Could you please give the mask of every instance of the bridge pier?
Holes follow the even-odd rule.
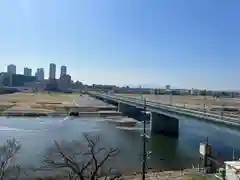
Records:
[[[179,135],[179,120],[173,117],[168,116],[161,114],[153,112],[152,111],[151,128],[151,133],[154,134],[160,134],[173,137],[178,137]]]
[[[123,115],[125,115],[135,118],[137,118],[140,114],[141,113],[139,109],[134,106],[133,106],[126,104],[122,103],[118,103],[118,111],[123,113]]]
[[[151,112],[151,133],[154,134],[160,134],[173,137],[178,137],[179,133],[179,120],[173,117],[169,116],[154,112]],[[144,118],[146,119],[148,117],[141,117],[145,115],[144,114],[140,112],[142,111],[141,109],[134,106],[119,102],[118,105],[118,110],[120,113],[121,111],[123,115],[126,115],[133,118],[140,119]]]

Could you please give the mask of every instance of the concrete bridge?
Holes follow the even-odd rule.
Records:
[[[167,105],[156,103],[150,101],[146,101],[146,110],[151,112],[151,132],[154,134],[160,134],[177,137],[179,133],[179,120],[181,116],[186,116],[203,120],[216,123],[224,124],[230,126],[240,127],[240,119],[213,114],[198,110],[194,110],[182,107],[175,106],[171,105]],[[112,95],[94,92],[88,92],[88,94],[98,99],[105,101],[110,104],[117,106],[120,112],[131,117],[137,117],[141,116],[141,112],[143,111],[144,105],[144,100],[133,98],[126,97],[113,94]]]

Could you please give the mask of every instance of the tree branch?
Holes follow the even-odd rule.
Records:
[[[100,139],[99,136],[91,137],[86,134],[84,134],[85,140],[87,144],[86,147],[87,147],[86,151],[83,147],[81,148],[77,148],[71,149],[71,145],[66,147],[67,151],[62,150],[67,145],[61,145],[56,141],[54,141],[54,142],[56,149],[55,154],[56,152],[59,156],[60,154],[60,159],[46,158],[45,162],[50,165],[57,168],[67,168],[76,176],[81,180],[86,180],[84,179],[92,180],[96,180],[99,176],[98,171],[99,173],[99,170],[106,162],[110,157],[114,157],[118,154],[118,150],[115,148],[109,148],[111,149],[103,148],[98,148],[98,144]],[[121,176],[119,174],[110,177],[110,180],[113,180]],[[76,153],[76,149],[78,150]],[[80,154],[80,158],[78,157]],[[70,151],[73,150],[73,152]]]

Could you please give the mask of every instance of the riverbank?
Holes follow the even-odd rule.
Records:
[[[212,176],[210,175],[204,175],[204,174],[191,169],[185,169],[187,170],[179,171],[148,171],[150,172],[146,173],[145,178],[147,180],[177,180],[204,180],[211,179]],[[142,174],[140,171],[139,173],[135,173],[131,175],[125,175],[123,176],[124,180],[137,180],[141,179],[142,175]]]
[[[37,110],[32,109],[28,110],[24,109],[25,110],[16,110],[4,111],[0,113],[0,116],[11,116],[18,117],[16,116],[23,117],[35,117],[48,116],[50,117],[55,116],[64,117],[68,116],[85,117],[109,117],[120,116],[122,115],[121,112],[104,110],[99,110],[98,108],[94,107],[92,108],[96,111],[92,111],[91,108],[92,107],[85,107],[82,109],[90,109],[87,111],[82,111],[81,108],[77,108],[80,110],[75,111],[71,111],[67,110],[64,108],[61,110],[56,111],[48,110],[43,110],[35,109]]]
[[[173,171],[150,171],[145,174],[145,180],[214,180],[217,178],[215,178],[211,175],[206,175],[200,172],[196,172],[196,170],[194,170],[188,169],[190,170],[177,171],[179,170]],[[133,172],[135,173],[131,173],[123,174],[121,177],[117,178],[114,179],[118,180],[123,180],[121,179],[128,180],[138,180],[142,178],[142,173],[140,172]],[[59,175],[55,177],[45,177],[41,179],[52,180],[68,180],[68,177],[67,177],[63,175]],[[107,178],[105,177],[103,177],[98,179],[102,180],[104,180]],[[33,178],[36,179],[38,178]]]
[[[59,93],[14,93],[16,94],[0,95],[0,116],[24,116],[28,117],[51,116],[65,116],[72,115],[80,117],[97,117],[118,116],[122,113],[117,112],[117,108],[113,106],[108,105],[98,100],[92,98],[86,95],[82,95],[78,93],[69,94]]]
[[[73,99],[77,97],[78,94],[74,94],[54,93],[13,93],[15,94],[0,95],[0,115],[5,116],[46,116],[55,112],[59,112],[59,114],[67,114],[67,111],[69,107],[74,106]]]

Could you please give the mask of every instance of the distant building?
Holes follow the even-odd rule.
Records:
[[[77,81],[74,83],[75,82],[72,83],[71,81],[71,86],[70,87],[74,89],[83,89],[84,86],[82,82]]]
[[[24,70],[24,75],[27,76],[32,76],[32,69],[30,68],[25,67]]]
[[[49,79],[55,79],[56,77],[56,64],[52,63],[51,62],[49,69]]]
[[[42,68],[38,68],[35,74],[35,75],[37,79],[37,81],[44,81],[44,69]]]
[[[67,74],[67,67],[65,66],[61,66],[60,77],[60,78],[65,75]]]
[[[170,91],[171,90],[171,86],[170,85],[166,85],[165,88],[166,91]]]
[[[194,95],[198,95],[199,93],[197,89],[191,89],[191,93],[189,94]]]
[[[71,83],[71,76],[66,74],[67,75],[64,75],[60,78],[58,82],[58,86],[59,90],[64,91],[68,91],[70,89]]]
[[[25,86],[26,83],[34,82],[36,81],[36,77],[32,76],[26,76],[19,74],[11,74],[7,73],[9,74],[4,75],[4,77],[2,81],[2,84],[5,86],[11,86],[18,87]]]
[[[7,66],[7,72],[11,74],[16,74],[16,66],[12,64],[11,64]]]
[[[115,85],[106,85],[96,84],[92,84],[92,88],[95,90],[106,91],[104,92],[113,91],[118,87]],[[141,88],[137,88],[140,89],[141,91]]]
[[[46,84],[45,90],[50,91],[59,91],[58,85],[58,81],[55,79],[49,79]]]

